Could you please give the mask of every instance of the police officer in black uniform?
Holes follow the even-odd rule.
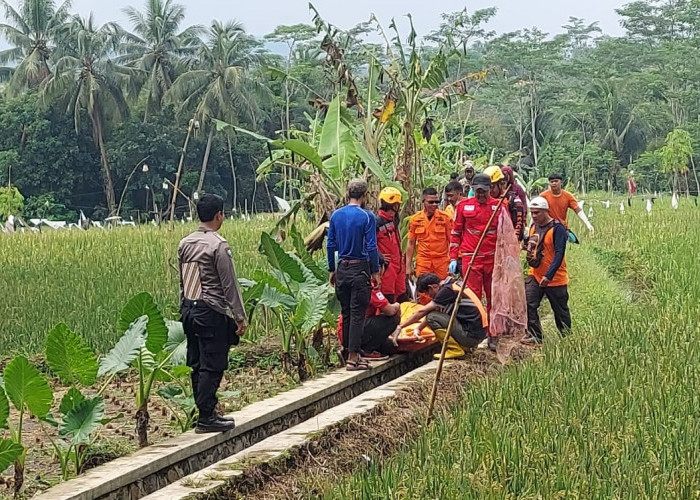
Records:
[[[187,339],[187,365],[192,368],[191,376],[195,403],[200,413],[195,432],[220,432],[235,429],[234,420],[218,416],[215,410],[218,401],[216,394],[224,373],[228,366],[228,353],[231,346],[238,343],[238,338],[244,334],[247,328],[246,316],[229,245],[225,239],[217,233],[224,220],[223,199],[216,195],[204,194],[197,203],[197,212],[201,223],[198,229],[180,242],[178,249],[180,276],[182,322]]]

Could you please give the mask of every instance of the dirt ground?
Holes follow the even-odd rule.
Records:
[[[298,379],[285,373],[280,358],[281,347],[278,340],[274,339],[256,344],[242,344],[232,350],[230,356],[229,370],[225,375],[219,391],[225,396],[220,398],[220,410],[226,413],[238,410],[247,405],[286,391],[299,385]],[[110,418],[123,413],[123,418],[117,419],[103,428],[96,443],[91,450],[91,458],[86,468],[93,467],[138,450],[138,442],[135,430],[135,391],[138,379],[133,373],[114,380],[104,393],[106,405],[105,416]],[[25,480],[22,497],[30,497],[39,490],[44,490],[60,481],[61,477],[60,465],[55,456],[49,437],[57,438],[57,429],[32,417],[25,418],[23,440],[28,452],[25,468]],[[150,422],[148,435],[150,444],[161,442],[181,433],[173,413],[154,390],[149,405]],[[13,469],[11,467],[0,475],[0,499],[11,497],[13,485]],[[52,379],[55,410],[67,390]],[[39,359],[33,361],[38,367],[42,367],[43,361]],[[11,419],[18,417],[13,410]],[[85,390],[85,394],[90,394],[91,390]]]
[[[273,499],[305,499],[319,497],[332,485],[370,460],[380,461],[391,456],[409,441],[416,438],[425,424],[426,412],[434,375],[430,374],[422,377],[395,396],[367,413],[335,426],[320,434],[310,443],[292,451],[282,459],[272,463],[252,466],[245,470],[241,481],[234,483],[222,493],[207,497],[207,500],[240,499],[268,500]],[[478,350],[466,360],[446,362],[441,381],[434,415],[449,411],[459,400],[465,385],[479,379],[497,374],[504,367],[497,355],[485,350]],[[537,353],[537,348],[528,348],[518,345],[511,350],[511,362],[518,362]]]

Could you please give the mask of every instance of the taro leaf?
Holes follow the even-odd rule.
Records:
[[[268,234],[264,232],[261,235],[261,249],[263,253],[267,258],[272,267],[285,273],[293,280],[299,282],[304,281],[304,275],[301,266]]]
[[[302,300],[297,307],[292,319],[293,325],[303,332],[307,333],[316,328],[323,317],[325,313],[328,300],[327,295],[326,287],[318,287],[310,295]]]
[[[172,385],[163,386],[157,389],[157,394],[160,395],[164,399],[168,400],[172,400],[176,397],[183,395],[183,389],[177,386]]]
[[[127,369],[139,353],[141,348],[145,345],[145,337],[148,319],[148,316],[142,316],[133,322],[115,346],[100,360],[99,367],[98,376],[111,375]]]
[[[317,280],[323,282],[327,281],[329,277],[329,273],[320,266],[314,259],[307,249],[303,238],[294,225],[292,227],[291,234],[295,250],[301,261]]]
[[[9,415],[9,402],[5,393],[4,389],[0,386],[0,429],[6,428]],[[0,469],[1,470],[5,469]]]
[[[291,296],[281,292],[276,289],[269,286],[270,285],[266,285],[261,296],[259,304],[272,309],[283,307],[292,309],[297,306],[297,301]]]
[[[4,372],[6,394],[15,407],[20,410],[26,407],[30,413],[39,418],[46,416],[50,410],[53,398],[53,393],[48,383],[39,370],[35,367],[23,356],[18,356],[7,365]]]
[[[61,401],[59,408],[60,413],[65,416],[72,410],[85,400],[84,396],[77,388],[73,387],[64,395]]]
[[[20,458],[24,452],[24,448],[20,445],[8,439],[0,439],[0,471],[3,471]]]
[[[78,335],[70,330],[65,324],[61,323],[52,329],[47,336],[46,347],[46,359],[50,369],[65,384],[74,384],[76,380],[84,386],[91,386],[95,381],[98,370],[98,363],[95,354],[86,342]]]
[[[144,315],[148,317],[148,321],[146,329],[146,346],[152,353],[157,354],[162,350],[168,338],[168,329],[162,314],[150,294],[145,292],[132,297],[121,312],[118,324],[118,328],[120,332],[126,332],[130,327],[132,323]]]
[[[165,321],[168,328],[168,341],[166,342],[165,349],[171,355],[170,360],[171,365],[176,366],[185,364],[187,352],[187,340],[182,323],[174,321]]]
[[[66,414],[59,428],[59,434],[63,437],[70,439],[72,443],[88,443],[92,434],[101,426],[101,422],[103,418],[105,405],[103,397],[97,397],[84,400]]]

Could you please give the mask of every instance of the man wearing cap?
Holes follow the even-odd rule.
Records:
[[[568,305],[568,275],[566,267],[565,253],[568,236],[564,225],[550,216],[551,207],[545,197],[537,197],[531,200],[529,206],[533,222],[529,230],[525,244],[527,261],[530,267],[526,283],[526,290],[528,321],[528,336],[520,342],[529,345],[541,345],[543,335],[538,310],[543,297],[547,297],[553,311],[557,328],[563,337],[571,328],[571,317]]]
[[[548,176],[549,182],[549,189],[540,194],[541,197],[547,200],[551,217],[559,221],[568,229],[567,213],[569,209],[573,210],[592,234],[594,229],[583,210],[579,206],[574,196],[569,192],[562,188],[563,175],[559,173],[553,173]]]
[[[383,255],[386,263],[386,268],[382,278],[381,291],[390,303],[396,302],[406,291],[406,282],[399,227],[398,213],[402,200],[401,192],[393,187],[386,187],[379,194],[380,208],[376,216],[377,244],[379,253]]]
[[[455,273],[458,266],[458,259],[462,259],[462,273],[466,272],[473,257],[473,266],[467,280],[467,286],[479,297],[486,296],[487,304],[487,309],[490,313],[492,280],[497,239],[498,216],[493,217],[490,226],[486,227],[493,212],[497,210],[500,201],[490,195],[492,182],[490,176],[482,173],[474,176],[472,186],[475,192],[475,196],[461,201],[456,207],[456,217],[453,227],[451,238],[450,257],[450,272]],[[474,257],[476,248],[483,231],[487,231],[478,253]]]
[[[452,220],[446,213],[438,209],[439,199],[437,191],[433,188],[426,188],[423,192],[423,210],[412,216],[409,222],[409,230],[406,254],[406,274],[409,278],[414,275],[419,276],[425,273],[435,273],[443,279],[447,276],[450,259],[449,251],[450,245],[450,236],[452,228]],[[415,256],[415,272],[413,265],[414,254]]]
[[[327,247],[327,255],[330,274],[330,283],[334,285],[341,308],[343,319],[343,337],[344,351],[347,355],[346,370],[351,371],[370,369],[368,363],[360,357],[366,310],[370,302],[372,277],[376,287],[381,288],[381,277],[379,273],[379,260],[377,246],[376,219],[373,213],[364,208],[369,184],[363,179],[353,179],[348,184],[348,204],[331,215],[328,232]],[[338,262],[336,266],[336,251]]]
[[[211,194],[205,194],[197,201],[197,213],[201,223],[197,231],[184,238],[179,244],[178,255],[180,275],[181,309],[182,322],[187,341],[187,365],[192,369],[191,376],[194,400],[199,412],[196,433],[230,431],[236,426],[232,420],[219,416],[215,411],[218,401],[216,394],[224,373],[228,366],[228,353],[231,346],[238,343],[238,337],[243,335],[247,328],[246,316],[229,245],[217,232],[224,221],[224,203],[221,197]]]
[[[458,181],[462,184],[464,193],[468,193],[472,187],[472,182],[475,174],[474,165],[468,158],[465,162],[464,174],[459,177]]]

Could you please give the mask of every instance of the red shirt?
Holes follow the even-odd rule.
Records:
[[[450,255],[451,259],[456,259],[463,256],[473,254],[480,238],[492,214],[498,208],[499,200],[489,196],[485,204],[480,204],[475,197],[462,200],[456,205],[456,215],[451,236]],[[495,254],[497,239],[498,215],[493,219],[478,253],[477,257],[482,257],[484,261],[492,262]]]
[[[372,317],[380,315],[383,308],[390,304],[386,298],[381,291],[373,289],[371,295],[370,299],[370,303],[367,309],[366,317]]]
[[[401,238],[398,226],[398,220],[391,212],[390,214],[380,209],[376,217],[377,225],[377,244],[379,253],[388,258],[389,262],[382,281],[382,291],[387,294],[398,296],[402,294],[406,291],[404,265],[404,260],[402,255]]]

